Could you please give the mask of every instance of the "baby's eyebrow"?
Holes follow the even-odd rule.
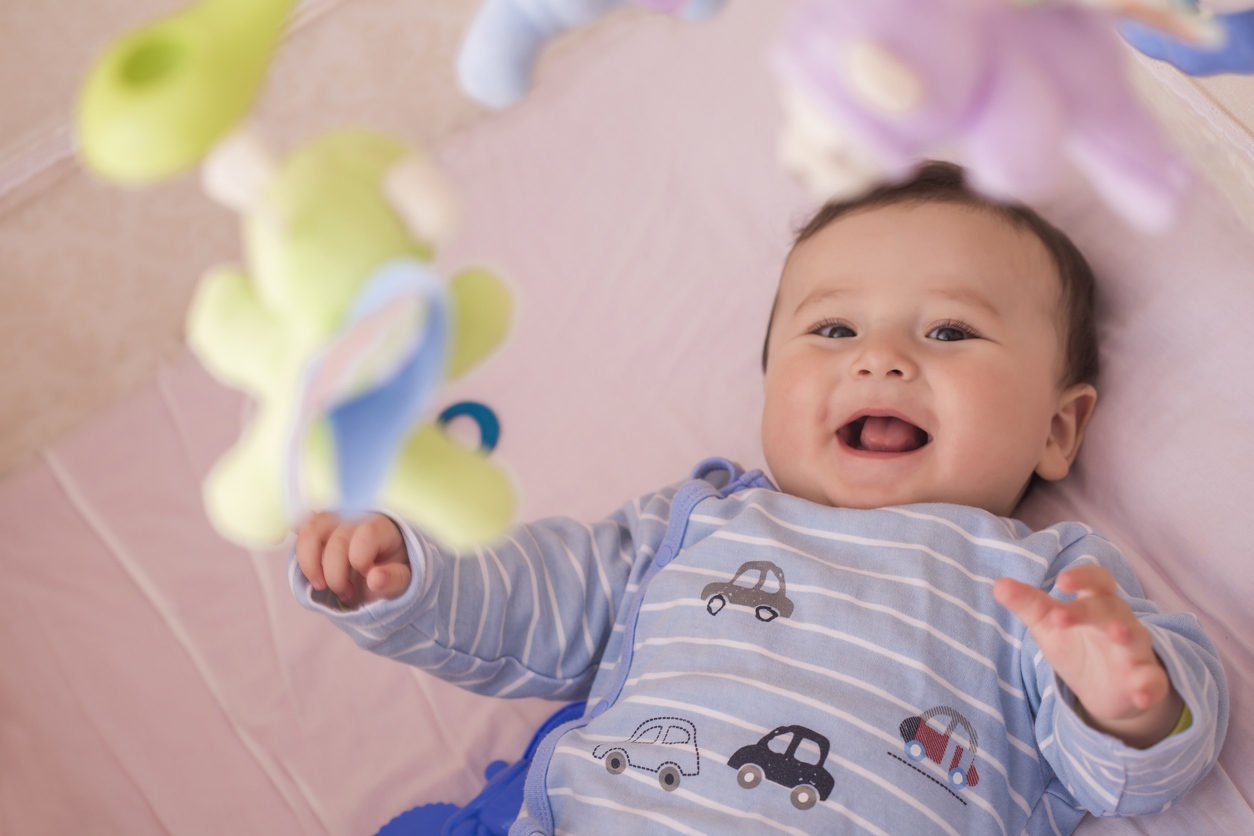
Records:
[[[973,307],[982,309],[995,316],[1002,315],[997,307],[984,296],[974,289],[938,289],[929,292],[929,295],[943,298]]]
[[[849,294],[848,289],[834,288],[828,288],[826,289],[817,289],[813,291],[803,299],[795,308],[793,314],[794,316],[803,310],[803,309],[835,297]]]

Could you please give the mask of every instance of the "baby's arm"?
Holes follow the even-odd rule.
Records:
[[[302,529],[289,565],[289,580],[300,604],[329,618],[366,650],[427,670],[467,689],[490,695],[578,699],[587,693],[631,582],[648,569],[649,557],[663,538],[672,488],[627,506],[603,521],[589,525],[565,518],[549,518],[515,528],[499,544],[461,551],[447,550],[404,523],[375,515],[355,523],[344,523],[329,515],[312,519]]]
[[[1227,730],[1228,699],[1224,674],[1216,650],[1196,617],[1187,613],[1165,613],[1144,595],[1127,561],[1109,541],[1078,526],[1059,526],[1063,544],[1039,589],[1003,579],[994,586],[994,595],[1025,624],[1020,662],[1037,742],[1056,792],[1071,795],[1077,805],[1097,815],[1141,815],[1155,813],[1173,805],[1212,768]]]
[[[1021,620],[1036,640],[1045,659],[1076,696],[1088,725],[1143,750],[1166,738],[1179,722],[1185,705],[1154,650],[1152,636],[1119,593],[1114,576],[1102,566],[1087,563],[1060,573],[1055,588],[1077,596],[1072,602],[1062,602],[1039,589],[1005,577],[994,585],[994,597]]]

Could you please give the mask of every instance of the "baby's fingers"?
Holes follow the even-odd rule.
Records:
[[[1169,677],[1165,670],[1159,665],[1146,665],[1137,666],[1128,677],[1132,703],[1139,710],[1143,710],[1163,699],[1168,693],[1171,686]]]
[[[366,577],[366,584],[374,597],[388,599],[399,597],[408,588],[411,578],[411,569],[407,564],[397,563],[376,566],[370,570]]]
[[[1008,609],[1032,631],[1040,624],[1055,610],[1059,607],[1060,603],[1039,589],[1004,576],[995,583],[992,590],[995,598],[1000,604]]]
[[[367,575],[374,566],[384,563],[392,563],[404,559],[404,546],[402,537],[396,525],[389,518],[373,513],[359,524],[353,532],[348,548],[349,562],[354,569],[363,575]]]
[[[1132,638],[1128,623],[1136,621],[1129,605],[1115,595],[1095,595],[1087,597],[1078,598],[1070,603],[1060,604],[1051,615],[1052,624],[1057,627],[1089,626],[1104,630],[1108,638],[1120,644],[1127,644]]]
[[[343,602],[348,603],[354,598],[355,590],[352,581],[352,567],[349,561],[349,546],[354,526],[348,525],[338,525],[329,537],[322,555],[322,569],[328,588]]]
[[[327,588],[322,566],[322,556],[326,540],[337,525],[337,517],[328,513],[316,513],[299,529],[296,547],[297,563],[315,591]]]
[[[1087,594],[1116,596],[1118,592],[1118,585],[1112,573],[1104,567],[1094,564],[1087,564],[1071,568],[1059,574],[1056,584],[1061,591],[1069,593],[1078,593],[1083,597]]]

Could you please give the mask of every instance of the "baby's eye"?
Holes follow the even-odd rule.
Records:
[[[842,322],[824,322],[815,327],[812,333],[827,338],[845,338],[857,336],[856,332],[847,324]]]
[[[963,323],[957,322],[946,322],[936,326],[926,335],[928,339],[933,339],[941,341],[956,341],[972,339],[977,336],[973,329]]]

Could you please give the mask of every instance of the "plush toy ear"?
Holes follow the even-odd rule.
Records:
[[[201,171],[202,187],[212,199],[243,214],[256,206],[264,189],[274,176],[276,165],[268,149],[258,135],[245,127],[231,133],[212,150],[203,163]]]
[[[453,276],[448,285],[452,314],[452,332],[454,336],[446,366],[446,377],[451,380],[458,377],[481,360],[505,339],[511,318],[513,306],[510,291],[503,281],[491,271],[481,268],[469,268]]]
[[[438,245],[451,235],[457,220],[457,207],[453,192],[444,175],[426,157],[414,155],[394,164],[384,176],[383,191],[388,202],[401,218],[412,235],[421,242]]]

